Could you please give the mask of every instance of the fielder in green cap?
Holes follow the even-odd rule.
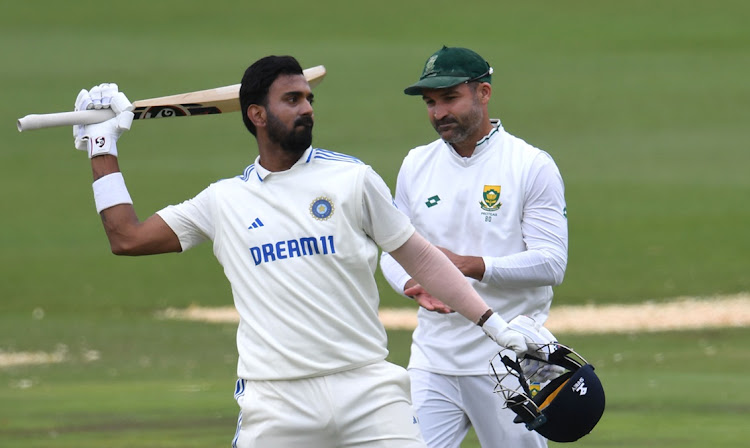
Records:
[[[493,91],[491,66],[482,56],[467,48],[443,46],[426,60],[418,81],[403,90],[408,95],[422,96],[430,122],[439,135],[437,140],[412,149],[404,159],[396,182],[395,203],[411,220],[417,231],[442,250],[459,269],[494,312],[512,325],[520,319],[532,322],[542,330],[548,315],[553,295],[552,288],[562,282],[567,267],[568,235],[563,181],[555,162],[549,154],[508,133],[498,121],[490,117],[489,106]],[[428,293],[387,253],[383,253],[380,263],[383,274],[395,291],[419,303],[418,325],[413,334],[408,371],[410,376],[412,401],[425,441],[430,448],[458,448],[472,426],[483,448],[542,448],[547,446],[546,438],[514,421],[515,413],[504,407],[504,401],[491,393],[495,385],[488,374],[489,360],[498,353],[497,347],[477,336],[469,323],[445,304]],[[513,351],[503,350],[502,354],[517,359]],[[534,367],[524,360],[524,371]],[[533,353],[539,358],[546,353]]]
[[[439,89],[451,87],[464,83],[475,81],[491,83],[491,76],[494,70],[482,57],[473,51],[465,48],[443,46],[443,48],[433,54],[426,62],[421,76],[418,82],[408,87],[403,91],[408,95],[421,95],[424,88]]]

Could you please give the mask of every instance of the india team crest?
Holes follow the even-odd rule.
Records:
[[[496,211],[500,208],[502,204],[499,200],[501,188],[501,186],[497,185],[485,185],[482,195],[483,200],[480,202],[480,206],[483,210],[488,211]]]
[[[330,199],[325,197],[319,197],[314,199],[310,206],[310,211],[313,217],[318,220],[325,220],[329,219],[332,215],[334,211],[334,207]]]

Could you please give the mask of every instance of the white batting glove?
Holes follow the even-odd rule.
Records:
[[[89,158],[108,154],[117,156],[117,149],[116,144],[117,140],[124,131],[130,129],[134,116],[132,112],[133,106],[127,98],[124,93],[118,91],[117,83],[105,83],[94,87],[89,91],[84,89],[79,92],[75,104],[75,110],[105,109],[110,107],[116,116],[102,123],[86,125],[73,125],[73,133],[75,140],[75,146],[78,150],[87,151]]]
[[[543,359],[547,359],[547,356],[551,353],[549,344],[556,342],[555,336],[547,329],[528,316],[520,315],[511,320],[508,324],[508,328],[524,335],[528,348],[528,352]]]
[[[513,350],[519,357],[528,353],[532,354],[546,360],[549,353],[549,344],[557,341],[551,332],[527,316],[518,316],[507,323],[497,314],[493,313],[487,320],[482,327],[485,333],[498,344],[506,348]]]
[[[556,337],[546,328],[529,317],[521,315],[515,318],[509,322],[508,327],[513,330],[523,334],[527,343],[528,352],[523,354],[546,360],[550,354],[555,350],[554,345],[557,341]],[[547,363],[526,357],[523,357],[520,362],[521,367],[525,375],[534,381],[545,382],[564,373],[565,369],[559,366]]]
[[[528,351],[528,348],[525,335],[510,327],[508,323],[497,314],[493,313],[484,323],[481,328],[488,337],[501,346],[514,351],[519,357]]]

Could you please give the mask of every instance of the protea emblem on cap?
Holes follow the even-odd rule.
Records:
[[[426,63],[423,71],[422,78],[435,74],[434,71],[435,62],[436,62],[438,55],[436,54],[430,57]]]
[[[497,185],[485,185],[483,192],[483,200],[479,202],[481,208],[486,211],[497,211],[501,207],[502,203],[499,202],[499,198],[501,189],[501,186]]]

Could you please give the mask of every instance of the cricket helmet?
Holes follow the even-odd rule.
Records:
[[[594,371],[594,366],[590,364],[581,356],[570,348],[556,342],[543,349],[544,356],[526,354],[514,360],[499,352],[490,362],[490,373],[497,382],[494,392],[501,396],[505,403],[505,407],[517,413],[513,423],[524,423],[528,430],[535,431],[547,439],[557,442],[573,442],[591,432],[603,414],[605,406],[605,396],[602,384]],[[550,379],[550,372],[554,372],[554,377]]]

